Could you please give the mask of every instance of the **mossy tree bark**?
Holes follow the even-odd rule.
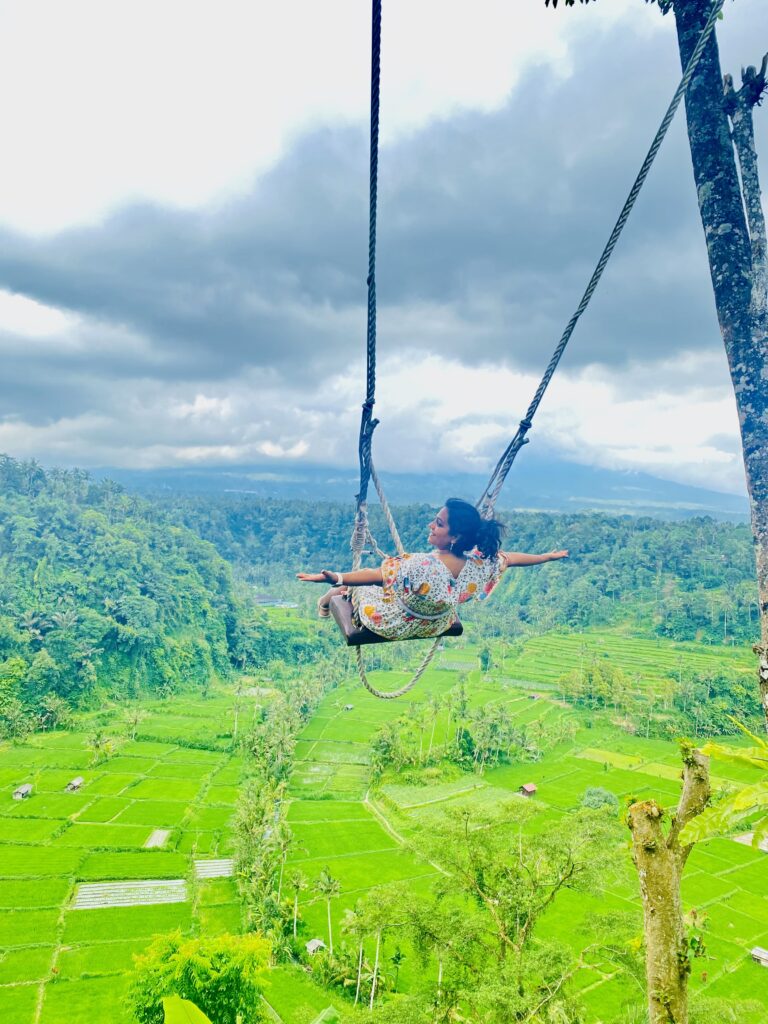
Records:
[[[628,824],[632,834],[632,856],[639,875],[644,915],[644,931],[646,946],[646,976],[650,1024],[688,1024],[688,977],[690,973],[690,950],[683,918],[680,891],[682,872],[693,845],[680,845],[679,836],[682,828],[705,808],[710,798],[709,759],[695,749],[683,748],[683,791],[667,832],[666,813],[654,799],[633,804],[628,811]]]
[[[751,316],[753,350],[761,354],[764,367],[768,361],[768,265],[765,220],[761,203],[761,192],[754,138],[753,110],[760,102],[766,88],[766,71],[768,67],[768,54],[765,54],[759,73],[754,65],[742,70],[742,85],[738,91],[734,89],[732,76],[726,75],[724,79],[725,109],[731,123],[733,140],[738,158],[751,248],[752,271]],[[754,648],[760,659],[759,672],[761,700],[768,725],[768,546],[765,542],[765,519],[768,514],[763,507],[761,516],[753,501],[752,516],[756,543],[758,584],[761,613],[761,641]],[[768,373],[763,369],[764,388],[768,388]]]
[[[717,39],[711,35],[686,95],[688,134],[701,219],[704,230],[718,318],[725,346],[737,405],[756,554],[761,622],[761,641],[756,647],[760,662],[758,675],[762,702],[768,726],[768,338],[765,304],[765,229],[760,208],[757,163],[751,131],[751,110],[762,92],[763,85],[751,103],[757,83],[744,84],[737,100],[724,94]],[[686,65],[711,10],[711,0],[675,0],[673,5],[682,66]],[[742,177],[740,182],[733,143],[741,143]],[[733,139],[729,125],[729,107],[735,117]]]

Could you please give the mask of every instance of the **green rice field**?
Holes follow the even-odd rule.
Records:
[[[243,769],[241,758],[226,749],[232,718],[233,695],[220,693],[208,700],[180,699],[148,706],[136,740],[126,740],[112,757],[92,767],[85,732],[37,735],[24,744],[2,747],[0,762],[0,1020],[15,1024],[75,1024],[105,1021],[130,1024],[125,996],[134,953],[143,951],[155,933],[178,929],[190,934],[237,933],[241,927],[236,887],[232,879],[195,880],[193,860],[231,855],[231,822]],[[484,678],[476,667],[479,648],[468,643],[444,650],[411,696],[395,703],[375,700],[351,679],[329,693],[299,737],[286,814],[294,837],[286,873],[297,867],[312,882],[324,867],[341,883],[341,894],[331,902],[334,942],[340,942],[343,912],[376,884],[401,880],[414,892],[428,893],[438,873],[408,850],[408,840],[444,809],[465,802],[486,807],[513,798],[522,782],[536,782],[540,819],[554,819],[578,805],[586,788],[601,785],[623,800],[652,795],[671,806],[677,799],[679,768],[674,743],[631,736],[606,725],[588,723],[554,699],[550,686],[584,656],[607,656],[651,687],[678,670],[680,657],[695,659],[700,671],[725,663],[749,669],[749,655],[742,651],[628,639],[608,633],[533,638],[516,657],[495,644],[493,677]],[[533,764],[514,764],[487,770],[482,776],[451,770],[436,778],[389,777],[375,794],[369,792],[369,748],[379,727],[455,687],[463,671],[472,708],[501,703],[519,724],[569,717],[579,723],[575,736]],[[733,998],[747,996],[763,1000],[768,1018],[768,972],[750,961],[752,945],[768,945],[768,855],[726,839],[698,846],[686,872],[683,893],[686,904],[708,915],[707,959],[693,964],[692,991]],[[591,942],[590,921],[596,913],[624,909],[641,921],[637,882],[627,858],[627,868],[596,897],[564,895],[541,925],[541,933],[579,950]],[[80,883],[185,879],[188,897],[180,903],[77,909],[72,904]],[[272,970],[266,996],[273,1016],[288,1024],[307,1024],[339,997],[322,989],[300,970],[283,967]],[[604,967],[591,966],[576,979],[592,1024],[610,1024],[627,998],[626,982]],[[328,939],[325,904],[309,889],[301,896],[301,940]],[[412,955],[403,962],[400,990],[428,989],[435,981]],[[715,763],[715,785],[738,785],[755,779],[751,770]],[[450,729],[446,710],[430,720],[425,741],[440,745]],[[406,678],[405,672],[371,672],[373,683],[392,690]],[[11,800],[16,785],[31,782],[34,794],[24,802]],[[145,847],[155,829],[168,833],[161,847]],[[86,781],[79,792],[65,793],[66,784],[78,774]]]
[[[675,677],[681,668],[703,674],[723,669],[742,670],[747,674],[754,671],[753,660],[750,651],[737,647],[710,647],[700,644],[654,639],[644,639],[606,631],[590,631],[582,633],[549,634],[527,640],[521,654],[505,656],[500,648],[496,662],[503,660],[505,674],[527,682],[554,685],[561,676],[579,668],[583,661],[594,657],[607,659],[631,678],[639,678],[643,683],[658,686],[670,677]]]
[[[3,748],[0,772],[0,1020],[9,1024],[69,1024],[132,1021],[123,999],[135,954],[145,949],[154,934],[178,929],[212,934],[240,930],[240,905],[231,879],[195,880],[192,866],[195,859],[230,855],[230,830],[242,760],[226,751],[219,734],[226,733],[232,712],[232,699],[226,696],[204,701],[174,701],[172,705],[148,706],[139,739],[125,742],[114,756],[92,767],[84,733],[40,734],[25,744]],[[186,879],[188,898],[183,903],[75,909],[71,901],[80,883],[146,879]],[[169,833],[161,848],[147,849],[144,845],[155,828]],[[33,795],[23,801],[12,800],[13,789],[24,783],[32,783]],[[77,774],[85,779],[80,792],[65,792],[66,784]],[[215,749],[191,749],[174,741],[206,743]]]
[[[434,868],[415,859],[407,850],[407,840],[444,808],[463,802],[492,805],[514,798],[524,781],[538,784],[536,804],[544,818],[555,817],[578,806],[587,787],[599,786],[614,792],[621,802],[653,796],[671,807],[678,800],[680,768],[676,745],[668,741],[631,736],[608,726],[580,727],[572,743],[562,745],[535,764],[516,764],[489,770],[482,777],[464,773],[451,780],[407,785],[396,779],[387,781],[374,798],[368,793],[363,765],[371,737],[382,724],[455,687],[459,672],[477,664],[475,649],[467,644],[428,671],[414,694],[399,702],[380,702],[352,682],[328,696],[302,734],[291,789],[290,821],[303,849],[292,854],[290,860],[310,877],[326,866],[341,883],[341,894],[332,904],[334,928],[338,931],[344,911],[373,885],[404,878],[414,890],[426,891],[436,876]],[[697,847],[688,865],[683,888],[685,905],[707,915],[707,959],[695,962],[691,989],[708,995],[760,999],[768,1009],[768,972],[751,961],[749,951],[753,945],[768,945],[768,855],[724,838]],[[584,648],[598,656],[605,651],[615,663],[653,687],[678,669],[681,656],[701,671],[727,664],[749,670],[749,655],[741,650],[708,650],[692,645],[631,640],[604,634],[542,637],[528,642],[521,656],[507,659],[498,678],[491,682],[475,668],[469,673],[468,688],[472,707],[501,702],[520,723],[574,714],[546,695],[549,684],[577,665]],[[622,909],[635,916],[640,934],[641,912],[637,880],[627,856],[626,870],[597,897],[565,894],[541,924],[541,934],[581,950],[591,942],[589,922],[594,915]],[[627,996],[627,983],[608,970],[591,967],[582,971],[577,983],[593,1024],[606,1024],[621,1011]],[[714,763],[714,786],[738,785],[759,779],[757,771]],[[328,939],[324,904],[304,906],[305,936]],[[399,985],[406,992],[426,983],[411,956],[402,967]],[[394,690],[406,675],[370,673],[375,686]],[[435,724],[434,743],[441,743],[449,722],[444,710]],[[543,691],[534,701],[529,689],[517,686],[517,677]],[[499,670],[502,652],[494,650],[494,663]],[[758,1024],[763,1016],[742,1024]]]

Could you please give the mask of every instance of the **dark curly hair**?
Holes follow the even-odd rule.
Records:
[[[448,526],[451,533],[458,537],[451,547],[452,554],[461,555],[476,548],[486,558],[493,558],[499,553],[504,525],[496,519],[485,520],[481,517],[475,506],[459,498],[448,498],[445,503],[448,516]]]

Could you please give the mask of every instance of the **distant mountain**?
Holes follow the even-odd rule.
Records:
[[[724,493],[660,479],[644,473],[593,468],[559,460],[529,456],[521,459],[510,474],[499,504],[505,508],[570,512],[590,510],[616,514],[648,515],[666,519],[678,519],[704,515],[727,521],[743,521],[749,516],[746,495]],[[94,477],[110,477],[130,489],[146,492],[164,492],[252,494],[262,497],[324,501],[352,501],[358,485],[357,469],[304,465],[275,465],[248,467],[140,470],[106,468],[93,471]],[[388,498],[393,505],[420,502],[437,504],[452,495],[475,499],[481,492],[488,478],[473,474],[421,474],[387,473],[382,475]]]

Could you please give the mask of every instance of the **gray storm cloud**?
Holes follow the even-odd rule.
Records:
[[[187,212],[144,204],[124,207],[101,224],[39,239],[0,231],[0,287],[78,314],[70,345],[51,341],[32,345],[0,333],[5,364],[0,397],[5,416],[39,426],[88,413],[114,420],[83,427],[83,438],[118,444],[128,419],[136,416],[135,445],[223,445],[253,447],[262,435],[297,439],[297,409],[323,408],[323,383],[363,359],[367,246],[367,135],[362,129],[330,126],[305,135],[245,195],[217,207]],[[534,374],[543,368],[588,279],[680,74],[671,22],[669,38],[630,38],[618,31],[593,38],[585,31],[568,78],[543,68],[529,72],[499,111],[455,114],[382,149],[378,273],[381,355],[433,353],[471,365],[500,365]],[[574,373],[596,364],[621,390],[651,393],[658,383],[657,367],[677,353],[718,351],[720,343],[681,111],[590,309],[575,335],[563,367]],[[200,393],[222,394],[238,392],[227,419],[168,416],[168,408]],[[689,371],[688,386],[710,386],[711,365]],[[280,401],[281,386],[293,395]]]
[[[388,312],[423,304],[439,304],[465,329],[450,332],[447,341],[452,356],[537,366],[573,308],[611,226],[675,80],[674,52],[665,54],[669,75],[658,75],[659,43],[619,38],[593,52],[586,39],[571,79],[558,83],[549,72],[531,73],[498,113],[464,114],[431,127],[382,151],[378,275],[383,331]],[[147,206],[125,208],[98,227],[67,232],[40,242],[6,234],[0,239],[0,279],[7,288],[108,323],[124,325],[151,340],[154,367],[137,358],[137,372],[189,380],[227,377],[248,365],[274,367],[286,373],[326,373],[360,347],[366,251],[366,138],[360,131],[328,129],[303,138],[248,196],[216,211],[182,212]],[[682,121],[672,133],[570,356],[570,366],[598,361],[613,364],[718,342]],[[432,331],[412,325],[408,346],[434,347]],[[94,367],[121,374],[129,369],[94,350]]]

